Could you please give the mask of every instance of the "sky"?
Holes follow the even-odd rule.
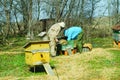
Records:
[[[106,9],[107,7],[106,2],[107,4],[107,0],[101,0],[101,1],[98,5],[98,7],[95,11],[95,16],[103,16],[103,12],[105,17],[106,16],[108,15],[108,10]],[[104,12],[105,12],[105,13],[104,14]]]
[[[98,6],[96,10],[95,9],[94,17],[103,16],[104,15],[105,16],[109,15],[108,14],[108,10],[106,9],[107,7],[106,2],[107,4],[107,0],[102,0],[98,3],[97,7]],[[41,11],[40,15],[41,13],[40,19],[48,18],[46,13],[44,12],[46,11]],[[105,14],[103,14],[103,13],[104,13]]]
[[[103,14],[107,6],[107,4],[106,6],[107,0],[100,0],[102,1],[98,3],[98,7],[95,11],[94,15],[95,17],[99,16],[103,16]],[[42,10],[40,14],[40,19],[43,19],[48,18],[47,13],[46,15],[45,10]],[[20,21],[22,17],[22,15],[18,14],[19,18],[17,19]],[[105,16],[107,16],[108,15],[108,11],[107,9],[104,15]],[[12,21],[14,22],[15,21],[14,17]],[[35,18],[36,15],[37,14],[33,15]],[[1,17],[0,20],[2,19]]]

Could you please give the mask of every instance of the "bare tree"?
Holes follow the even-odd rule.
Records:
[[[112,24],[115,25],[119,23],[120,23],[119,17],[120,19],[119,10],[119,0],[111,0],[112,7],[110,8],[112,8],[111,15],[113,19],[112,20]]]
[[[29,15],[28,11],[29,13],[28,9],[28,5],[27,0],[21,0],[20,3],[21,3],[20,8],[21,6],[21,12],[23,17],[24,29],[26,30],[25,33],[29,32],[28,31],[28,25],[29,21],[27,20],[29,20],[29,16],[27,15]]]
[[[98,7],[98,3],[102,0],[0,0],[1,11],[2,9],[4,10],[0,12],[0,16],[3,16],[1,17],[7,20],[4,20],[6,25],[1,28],[2,29],[3,29],[1,33],[2,35],[4,31],[6,37],[8,34],[12,34],[13,31],[17,30],[19,34],[20,31],[20,35],[24,35],[28,34],[28,36],[32,38],[31,35],[33,35],[33,25],[39,21],[41,17],[44,18],[54,18],[55,20],[55,22],[61,21],[65,21],[67,27],[74,26],[82,26],[87,32],[86,36],[90,37],[91,27],[91,26],[95,25],[95,26],[98,25],[100,19],[98,19],[96,24],[94,22],[94,14],[96,9],[101,7]],[[119,12],[119,0],[108,0],[109,4],[110,5],[108,6],[112,8],[111,9],[109,8],[109,16],[110,14],[109,20],[110,20],[115,24],[120,22],[119,17],[120,19]],[[15,29],[12,25],[11,27],[12,23],[14,25],[12,22],[12,20],[14,20],[16,24]],[[45,15],[41,15],[41,12],[44,12]],[[40,26],[40,29],[44,29],[43,26]],[[33,24],[33,20],[35,20],[34,22]],[[5,14],[2,13],[4,12]],[[54,24],[54,21],[53,22]]]
[[[11,31],[12,33],[11,28],[12,28],[11,23],[11,14],[13,2],[13,0],[3,0],[5,1],[0,1],[1,7],[2,5],[1,10],[3,6],[3,10],[5,14],[6,15],[2,15],[5,16],[5,21],[6,21],[4,25],[5,25],[4,29],[5,27],[4,31],[2,27],[2,31],[3,34],[2,37],[3,35],[2,39],[6,44],[6,38],[8,38],[8,36],[10,33]]]
[[[32,8],[33,4],[32,0],[21,0],[21,8],[23,17],[23,21],[24,25],[25,34],[28,33],[28,37],[31,38],[33,37],[33,31],[31,25],[32,27]]]
[[[40,6],[41,8],[40,4],[40,0],[37,0],[37,11],[38,13],[37,20],[39,20],[40,14]]]

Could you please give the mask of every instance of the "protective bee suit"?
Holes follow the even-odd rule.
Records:
[[[58,22],[60,23],[56,23],[52,25],[48,31],[48,33],[47,34],[50,41],[50,52],[51,56],[56,56],[56,46],[57,36],[61,30],[61,29],[65,27],[65,23],[63,22]]]

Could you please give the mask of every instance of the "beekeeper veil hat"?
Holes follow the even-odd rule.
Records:
[[[57,23],[63,28],[65,27],[65,23],[63,22],[59,22],[61,23]]]

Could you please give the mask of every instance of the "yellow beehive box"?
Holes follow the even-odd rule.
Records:
[[[49,49],[50,51],[49,45],[49,41],[30,41],[32,42],[28,42],[27,45],[26,43],[24,47],[25,51],[25,58],[26,64],[33,66],[36,65],[40,65],[44,63],[49,63],[50,59],[50,54]]]

